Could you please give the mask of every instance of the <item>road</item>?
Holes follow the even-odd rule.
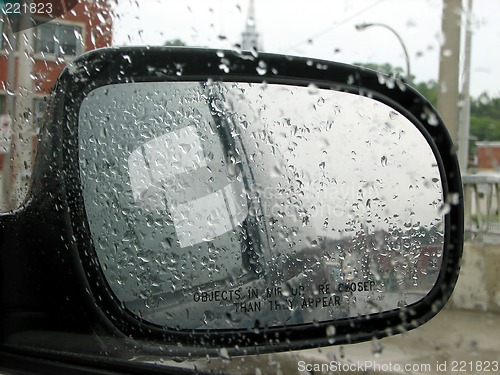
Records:
[[[446,374],[469,373],[491,374],[500,372],[494,370],[494,361],[500,362],[500,315],[488,313],[445,308],[433,319],[421,327],[404,334],[364,343],[285,353],[245,357],[222,361],[215,360],[198,362],[198,368],[211,369],[216,368],[223,373],[236,374],[281,374],[286,375],[301,374],[415,374]],[[320,371],[321,365],[326,370],[332,365],[337,366],[347,364],[357,371]],[[489,371],[475,371],[477,366],[487,367],[489,362]],[[471,372],[470,366],[474,367]]]

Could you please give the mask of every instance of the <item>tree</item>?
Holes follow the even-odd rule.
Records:
[[[398,78],[406,78],[406,74],[402,67],[393,67],[391,64],[387,63],[382,64],[370,63],[354,63],[354,65],[358,66],[372,70]],[[412,75],[410,80],[414,81],[415,77]]]
[[[487,93],[483,93],[477,98],[471,98],[470,135],[478,141],[500,141],[500,97],[491,98]],[[412,82],[412,86],[418,91],[435,107],[437,102],[438,82],[431,80],[427,82],[422,82],[416,83],[413,77]],[[356,63],[356,65],[383,73],[398,77],[404,76],[404,72],[402,68],[398,67],[394,67],[388,63],[383,64],[367,63]]]
[[[175,39],[169,40],[164,43],[164,46],[186,46],[186,44],[181,40],[177,38]]]
[[[478,141],[500,141],[500,97],[492,98],[486,93],[482,93],[477,99],[471,99],[471,133]]]
[[[500,119],[493,119],[489,117],[485,117],[475,116],[471,115],[471,125],[470,130],[471,136],[474,136],[476,140],[481,141],[500,141]]]
[[[436,107],[437,101],[437,96],[438,84],[435,80],[431,80],[427,82],[421,82],[414,84],[415,89],[419,92],[435,107]]]
[[[471,112],[478,116],[484,117],[488,117],[494,119],[500,120],[500,97],[492,98],[486,93],[483,93],[476,99],[471,100]]]

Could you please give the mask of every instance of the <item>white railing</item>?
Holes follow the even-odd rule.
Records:
[[[475,239],[480,241],[500,243],[500,173],[490,172],[484,172],[472,175],[463,175],[462,179],[464,187],[464,198],[465,230],[467,239]]]

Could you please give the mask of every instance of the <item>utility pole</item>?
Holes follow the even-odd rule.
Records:
[[[13,118],[13,129],[12,134],[13,138],[12,163],[12,169],[13,183],[9,196],[9,203],[11,208],[19,207],[26,196],[29,178],[31,174],[33,149],[33,138],[35,134],[33,127],[33,117],[32,113],[33,99],[33,84],[32,80],[33,64],[33,44],[34,38],[33,21],[29,13],[21,13],[19,21],[20,23],[20,30],[17,35],[18,44],[19,48],[17,56],[17,86],[15,91],[16,97],[15,114]],[[22,0],[22,4],[27,3],[27,0]]]
[[[462,0],[443,0],[442,32],[441,36],[443,40],[440,52],[439,81],[437,100],[437,109],[449,131],[455,147],[458,145],[459,107],[459,74],[461,24]],[[456,149],[449,152],[455,153]]]
[[[460,109],[459,118],[458,141],[458,157],[462,174],[467,173],[469,146],[470,120],[470,78],[471,56],[472,28],[472,18],[473,0],[468,0],[465,40],[465,46],[463,68],[463,78],[461,99],[462,105]]]

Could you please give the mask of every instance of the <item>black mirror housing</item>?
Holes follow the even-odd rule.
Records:
[[[445,305],[457,280],[463,243],[463,203],[460,173],[452,142],[443,122],[429,102],[405,82],[358,67],[331,62],[287,56],[185,48],[127,48],[99,49],[79,57],[64,70],[53,91],[48,117],[43,128],[29,197],[22,208],[1,216],[4,305],[4,330],[14,337],[28,323],[39,330],[89,332],[127,342],[148,342],[146,351],[155,352],[163,348],[177,355],[217,355],[222,347],[231,355],[352,343],[396,334],[415,328],[429,320]],[[439,262],[431,284],[422,296],[403,304],[398,301],[379,309],[353,307],[352,296],[366,296],[368,303],[391,294],[383,272],[362,269],[361,262],[351,278],[336,256],[338,242],[314,239],[288,245],[296,252],[283,261],[273,255],[273,247],[264,244],[279,241],[263,212],[252,220],[246,215],[257,207],[262,211],[262,189],[256,171],[242,150],[248,150],[252,142],[242,140],[246,131],[233,128],[223,132],[227,119],[243,113],[250,119],[251,110],[243,109],[252,92],[274,92],[286,87],[296,97],[306,93],[328,97],[341,102],[346,97],[391,109],[418,133],[435,161],[441,202]],[[136,150],[145,155],[155,148],[158,133],[137,146],[131,141],[141,137],[133,132],[153,108],[143,104],[143,119],[137,115],[135,124],[124,125],[123,136],[101,134],[102,130],[83,136],[85,127],[101,127],[107,120],[101,111],[114,111],[122,117],[127,100],[138,114],[138,100],[149,101],[142,88],[161,93],[165,101],[183,102],[173,93],[181,84],[199,95],[196,100],[186,99],[184,105],[196,109],[187,118],[199,116],[214,125],[206,134],[199,130],[183,135],[190,147],[198,142],[195,133],[204,141],[219,137],[225,143],[220,154],[228,159],[236,157],[237,170],[227,180],[242,187],[236,195],[254,203],[244,203],[244,220],[234,225],[228,235],[246,231],[231,256],[242,257],[241,275],[228,269],[226,278],[222,279],[226,263],[218,271],[205,276],[214,278],[212,290],[202,275],[204,267],[185,273],[185,284],[194,283],[172,296],[163,290],[157,295],[129,300],[124,287],[113,279],[120,271],[108,271],[120,258],[120,247],[110,261],[99,249],[112,237],[99,242],[108,231],[96,232],[106,221],[98,209],[92,215],[86,185],[115,169],[118,158],[109,158],[108,169],[91,172],[93,161],[83,163],[81,155],[94,160],[113,147],[128,149],[122,169],[132,175],[133,165],[141,166],[134,176],[139,176],[144,167],[129,161]],[[220,320],[206,326],[184,324],[182,319],[171,325],[167,322],[178,313],[172,302],[148,315],[151,300],[161,305],[170,299],[179,299],[179,309],[190,310],[193,317],[204,298],[215,300]],[[289,295],[311,286],[308,297],[292,300],[290,317],[277,314],[269,318],[260,310],[269,309],[253,303],[265,295],[265,290],[290,285],[290,291],[280,291],[278,299],[286,301]],[[187,236],[184,244],[177,225],[177,236],[165,248],[174,254],[174,243],[182,250],[194,245]],[[267,249],[271,255],[248,256],[248,250],[240,250],[241,243]],[[231,87],[241,91],[241,97],[217,113],[214,103],[231,101]],[[360,228],[356,235],[375,239],[382,231]],[[291,99],[283,99],[281,117],[292,117]],[[340,311],[339,305],[348,307],[336,316],[315,315],[317,310]],[[248,292],[247,284],[259,290],[249,301],[239,296]],[[136,263],[133,268],[144,267],[144,274],[156,273],[145,263]],[[143,214],[157,201],[153,200],[137,209]],[[283,183],[277,177],[281,190],[301,189]],[[230,294],[231,312],[224,310],[224,301]],[[106,207],[107,212],[123,209],[123,204]],[[199,102],[212,105],[205,116]],[[180,133],[161,140],[175,143]],[[400,285],[398,298],[409,293]],[[11,292],[15,286],[20,292],[21,298]],[[262,121],[267,130],[276,125]],[[131,187],[130,196],[142,190]],[[312,225],[305,221],[299,232]],[[267,237],[251,233],[268,231]],[[279,104],[261,99],[270,107]],[[207,304],[199,312],[206,317]],[[101,147],[104,138],[109,140],[107,147]],[[268,265],[262,277],[259,268]],[[303,260],[299,268],[293,259]],[[103,190],[96,193],[104,196],[109,193]],[[209,241],[204,237],[200,249]],[[313,115],[303,112],[305,120]],[[259,199],[251,194],[260,191]],[[377,258],[373,250],[368,257]],[[81,120],[90,112],[89,120]],[[360,248],[369,248],[365,241]],[[353,112],[365,110],[358,106]],[[118,197],[126,191],[116,191]],[[152,232],[145,237],[154,239]]]

